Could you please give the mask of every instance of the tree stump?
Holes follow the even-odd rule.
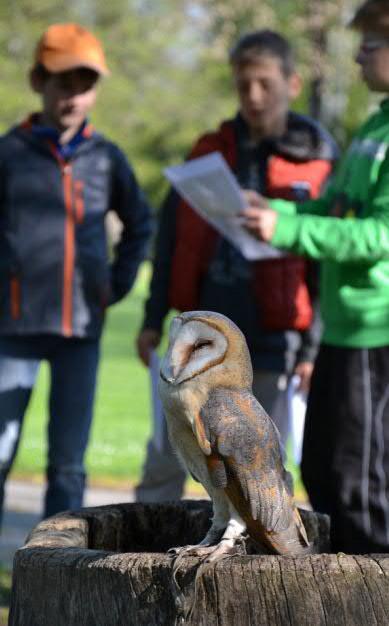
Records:
[[[207,567],[196,577],[200,559],[185,556],[181,561],[175,582],[172,575],[172,562],[165,552],[169,547],[199,542],[210,525],[211,505],[206,501],[186,501],[178,504],[155,505],[131,504],[113,505],[60,514],[40,523],[30,535],[26,544],[15,555],[9,626],[144,626],[186,624],[197,626],[276,626],[280,625],[307,626],[369,626],[389,624],[389,555],[352,556],[343,554],[318,554],[296,558],[273,556],[233,556]],[[309,537],[322,552],[328,551],[328,518],[301,510]],[[189,615],[182,612],[182,598],[192,610]]]

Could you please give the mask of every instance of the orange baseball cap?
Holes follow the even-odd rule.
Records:
[[[73,23],[67,23],[63,24],[53,24],[44,32],[37,45],[35,55],[35,62],[43,65],[49,72],[56,73],[70,70],[79,67],[84,67],[89,68],[102,75],[108,75],[109,71],[106,63],[103,49],[101,44],[95,36],[80,25]]]

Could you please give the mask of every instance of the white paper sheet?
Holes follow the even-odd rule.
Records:
[[[282,256],[284,254],[266,243],[260,242],[242,227],[238,214],[246,206],[243,195],[233,174],[221,153],[214,152],[208,155],[188,161],[180,165],[167,168],[164,171],[165,175],[179,193],[201,216],[215,227],[219,233],[239,249],[246,259],[253,260]]]
[[[153,350],[150,357],[149,374],[150,372],[151,393],[153,420],[153,441],[156,448],[159,452],[162,452],[164,448],[166,426],[165,421],[162,404],[158,391],[158,383],[160,371],[160,360],[157,353]]]

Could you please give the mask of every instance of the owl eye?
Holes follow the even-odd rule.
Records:
[[[210,340],[202,340],[197,342],[196,342],[193,347],[193,351],[196,351],[208,346],[210,346],[214,343]]]

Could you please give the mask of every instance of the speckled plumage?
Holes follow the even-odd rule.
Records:
[[[200,546],[219,546],[214,553],[224,552],[246,533],[257,544],[274,553],[295,554],[307,552],[308,543],[304,528],[293,500],[291,480],[283,465],[278,432],[272,421],[251,392],[252,367],[244,335],[227,317],[211,312],[189,312],[176,317],[171,326],[169,347],[161,368],[160,391],[172,444],[188,470],[203,484],[213,501],[214,515],[212,527]]]

